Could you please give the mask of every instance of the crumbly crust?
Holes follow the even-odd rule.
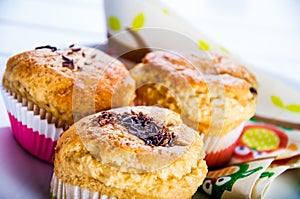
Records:
[[[105,195],[114,196],[120,199],[129,199],[133,198],[140,199],[146,198],[155,199],[180,199],[191,198],[205,177],[207,172],[207,167],[204,159],[203,143],[198,134],[193,130],[194,138],[183,154],[168,165],[153,171],[145,172],[121,171],[117,168],[104,163],[93,156],[86,148],[81,137],[86,128],[89,129],[90,124],[86,118],[80,121],[85,126],[72,125],[62,136],[58,141],[56,148],[56,153],[54,163],[54,169],[55,175],[65,183],[89,189],[95,192],[100,192]],[[120,155],[120,161],[126,161],[126,154],[127,152],[140,154],[145,152],[149,155],[154,152],[156,147],[150,148],[144,143],[135,140],[137,147],[145,149],[141,152],[140,150],[136,151],[129,145],[126,153],[119,151]],[[115,146],[124,144],[124,137],[120,137],[111,144]],[[172,115],[176,118],[173,125],[177,126],[182,125],[182,122],[178,124],[179,116]],[[146,164],[154,164],[156,160],[150,159]],[[110,130],[110,134],[115,135],[118,126],[116,130]],[[186,132],[175,132],[184,136]],[[169,120],[169,126],[173,121]],[[107,152],[111,154],[115,154],[115,152]],[[160,156],[152,156],[154,159]],[[170,147],[165,150],[172,150]],[[137,108],[133,107],[134,111]],[[124,134],[125,137],[129,136]],[[169,110],[163,109],[169,112]]]
[[[131,74],[136,81],[137,86],[135,104],[152,105],[157,104],[180,113],[185,123],[202,133],[213,136],[224,135],[230,132],[243,122],[253,116],[255,111],[257,98],[257,83],[254,76],[245,66],[235,63],[228,57],[214,53],[190,54],[184,57],[175,54],[162,51],[157,51],[147,54],[141,63],[131,70]]]
[[[28,51],[11,57],[8,61],[2,82],[4,87],[11,92],[21,96],[27,99],[66,123],[70,125],[75,120],[85,115],[118,106],[122,106],[131,104],[135,87],[135,83],[122,63],[116,60],[100,51],[91,48],[75,46],[62,50],[56,50],[45,48]]]

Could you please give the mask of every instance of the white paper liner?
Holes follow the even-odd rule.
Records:
[[[28,101],[24,98],[11,94],[2,87],[0,85],[0,90],[1,90],[6,107],[7,111],[12,115],[20,122],[28,128],[32,128],[34,132],[37,131],[40,135],[44,135],[46,138],[50,138],[54,141],[58,140],[58,139],[66,127],[56,127],[56,124],[60,125],[63,123],[55,118],[44,110],[38,108],[38,106]],[[44,117],[46,119],[40,119]]]
[[[50,191],[52,198],[59,199],[117,199],[116,197],[106,196],[108,195],[103,195],[98,192],[92,192],[91,190],[79,187],[80,186],[75,186],[65,183],[61,180],[56,177],[55,173],[53,173],[53,174],[50,185]]]
[[[223,150],[235,143],[238,139],[241,134],[245,123],[244,122],[241,124],[235,129],[223,136],[213,136],[201,135],[202,138],[204,143],[204,148],[207,154],[208,153],[215,153]]]

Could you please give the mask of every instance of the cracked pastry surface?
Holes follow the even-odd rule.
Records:
[[[202,133],[214,136],[224,135],[233,130],[243,122],[253,116],[255,111],[257,98],[257,90],[258,84],[253,74],[244,66],[233,61],[228,57],[214,53],[207,52],[200,54],[190,54],[183,56],[168,52],[160,51],[154,51],[146,55],[141,63],[137,65],[130,71],[132,76],[136,81],[137,86],[135,104],[140,105],[159,105],[172,110],[181,114],[181,116],[185,123]]]
[[[135,87],[135,83],[128,71],[122,63],[114,59],[108,55],[98,50],[92,48],[75,46],[71,45],[68,49],[59,50],[54,47],[48,46],[38,47],[34,50],[21,53],[12,57],[8,60],[2,83],[5,88],[11,92],[21,96],[27,99],[53,115],[55,117],[59,118],[69,125],[73,123],[74,116],[79,118],[88,114],[111,108],[112,107],[123,106],[131,104],[132,99]]]
[[[140,198],[159,198],[163,199],[174,198],[191,198],[205,177],[207,172],[206,164],[204,158],[203,144],[197,132],[183,124],[178,114],[166,109],[155,107],[142,107],[126,107],[107,111],[107,113],[113,113],[119,116],[125,113],[130,115],[134,118],[139,117],[139,121],[144,121],[150,119],[158,125],[162,125],[176,135],[170,146],[157,145],[152,145],[132,133],[128,133],[128,129],[116,121],[103,121],[104,117],[101,112],[91,116],[86,117],[73,125],[65,132],[59,140],[56,149],[56,154],[54,164],[54,169],[55,175],[65,183],[84,188],[110,196],[114,196],[119,199]],[[102,145],[104,150],[99,150],[98,145]],[[97,157],[100,151],[101,157]],[[159,164],[162,160],[165,164]],[[166,157],[166,162],[162,159]],[[145,132],[141,136],[145,136]],[[107,152],[105,148],[109,149]]]

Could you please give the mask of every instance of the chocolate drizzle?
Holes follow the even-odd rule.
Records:
[[[72,50],[70,51],[69,52],[68,50],[67,55],[71,55],[75,52],[81,51],[81,48],[79,47],[75,47],[77,48],[73,47],[76,45],[74,44],[72,44],[68,47]],[[70,60],[71,59],[67,60],[68,59],[67,57],[63,55],[63,59],[68,62],[72,61]],[[84,55],[84,52],[82,52],[82,55]],[[67,59],[65,59],[66,57]]]
[[[67,67],[73,70],[74,69],[81,71],[82,69],[82,67],[76,66],[75,67],[74,60],[64,55],[62,55],[62,59],[65,61],[62,62],[62,66],[65,67]]]
[[[81,50],[81,48],[79,47],[74,47],[75,45],[76,44],[72,44],[68,47],[72,50],[67,53],[69,55],[75,53],[73,52],[77,52]]]
[[[65,61],[62,62],[62,66],[65,67],[67,67],[71,69],[75,69],[75,67],[73,59],[70,58],[64,55],[62,55],[62,59]]]
[[[44,45],[46,46],[40,46],[35,48],[35,50],[42,49],[50,49],[52,52],[57,51],[57,48],[49,45]]]
[[[62,55],[62,59],[66,61],[70,61],[73,60],[69,58],[64,55]]]
[[[62,64],[63,67],[66,67],[71,69],[75,69],[74,65],[74,61],[72,60],[70,61],[64,61]]]
[[[77,47],[79,48],[72,48],[72,52],[77,52],[81,50],[81,48]]]
[[[116,120],[115,122],[115,118],[116,114],[112,112],[102,112],[101,115],[100,115],[97,117],[93,119],[93,122],[100,125],[101,126],[103,126],[109,124],[115,124]]]
[[[124,126],[129,133],[134,135],[138,137],[144,141],[146,145],[153,146],[159,146],[168,147],[173,145],[176,139],[176,135],[172,132],[166,126],[158,124],[152,118],[147,115],[142,113],[143,112],[136,113],[132,110],[131,113],[126,112],[121,114],[117,114],[112,112],[103,112],[98,116],[93,119],[93,122],[100,126],[104,126],[108,124],[112,124],[113,125],[118,124]]]

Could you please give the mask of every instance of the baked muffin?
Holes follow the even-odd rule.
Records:
[[[52,178],[50,191],[53,198],[74,198],[78,199],[93,198],[142,199],[146,198],[153,199],[184,199],[191,198],[207,174],[207,167],[204,158],[203,142],[197,132],[183,124],[178,114],[170,110],[156,107],[141,107],[126,107],[104,111],[86,117],[75,123],[62,135],[57,144],[54,165],[54,173]]]
[[[137,87],[135,104],[140,105],[158,105],[170,109],[179,113],[186,124],[198,131],[203,136],[205,149],[207,154],[206,159],[208,166],[219,166],[226,163],[230,158],[232,154],[234,146],[242,130],[244,122],[254,115],[257,98],[257,83],[253,74],[244,66],[234,62],[228,57],[214,53],[190,54],[183,57],[176,54],[162,51],[156,51],[147,54],[140,64],[136,65],[131,71],[131,75],[136,81]]]
[[[49,46],[38,47],[34,50],[21,53],[12,57],[8,60],[2,82],[3,86],[2,90],[13,132],[17,141],[29,152],[43,160],[51,162],[54,151],[54,146],[60,134],[78,119],[86,115],[114,107],[123,106],[131,104],[134,95],[135,85],[134,81],[130,76],[128,71],[123,64],[100,51],[90,48],[71,45],[69,48],[62,50]]]

